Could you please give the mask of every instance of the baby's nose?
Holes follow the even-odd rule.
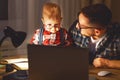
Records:
[[[56,31],[55,27],[52,27],[51,29],[51,33],[55,33]]]

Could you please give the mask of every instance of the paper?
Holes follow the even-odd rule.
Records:
[[[4,61],[8,63],[5,64],[12,64],[16,69],[23,70],[28,70],[28,59],[26,58],[16,58],[14,59],[4,59]]]
[[[14,59],[4,59],[3,61],[7,62],[8,64],[21,62],[28,62],[28,59],[26,58],[16,58]]]
[[[15,65],[13,66],[17,69],[22,70],[28,70],[28,62],[22,62],[18,63],[11,63]]]

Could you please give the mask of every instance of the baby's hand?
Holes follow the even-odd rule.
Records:
[[[65,42],[65,46],[70,46],[71,42],[67,40]]]

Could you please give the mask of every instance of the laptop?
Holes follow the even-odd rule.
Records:
[[[29,76],[29,80],[88,80],[88,70],[89,72],[88,67],[89,66],[88,59],[88,54],[89,50],[87,48],[71,47],[72,46],[68,47],[64,47],[50,46],[46,46],[34,45],[28,44],[27,46],[28,54],[29,70],[28,69]]]

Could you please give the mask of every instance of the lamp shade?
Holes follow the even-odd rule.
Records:
[[[20,46],[22,44],[26,37],[26,33],[21,31],[16,31],[11,28],[8,26],[6,26],[4,30],[5,36],[6,37],[10,37],[12,42],[13,46],[16,47]]]
[[[16,32],[12,37],[11,35],[11,40],[13,45],[15,46],[13,47],[17,47],[21,45],[25,39],[26,35],[26,33],[24,32]]]

